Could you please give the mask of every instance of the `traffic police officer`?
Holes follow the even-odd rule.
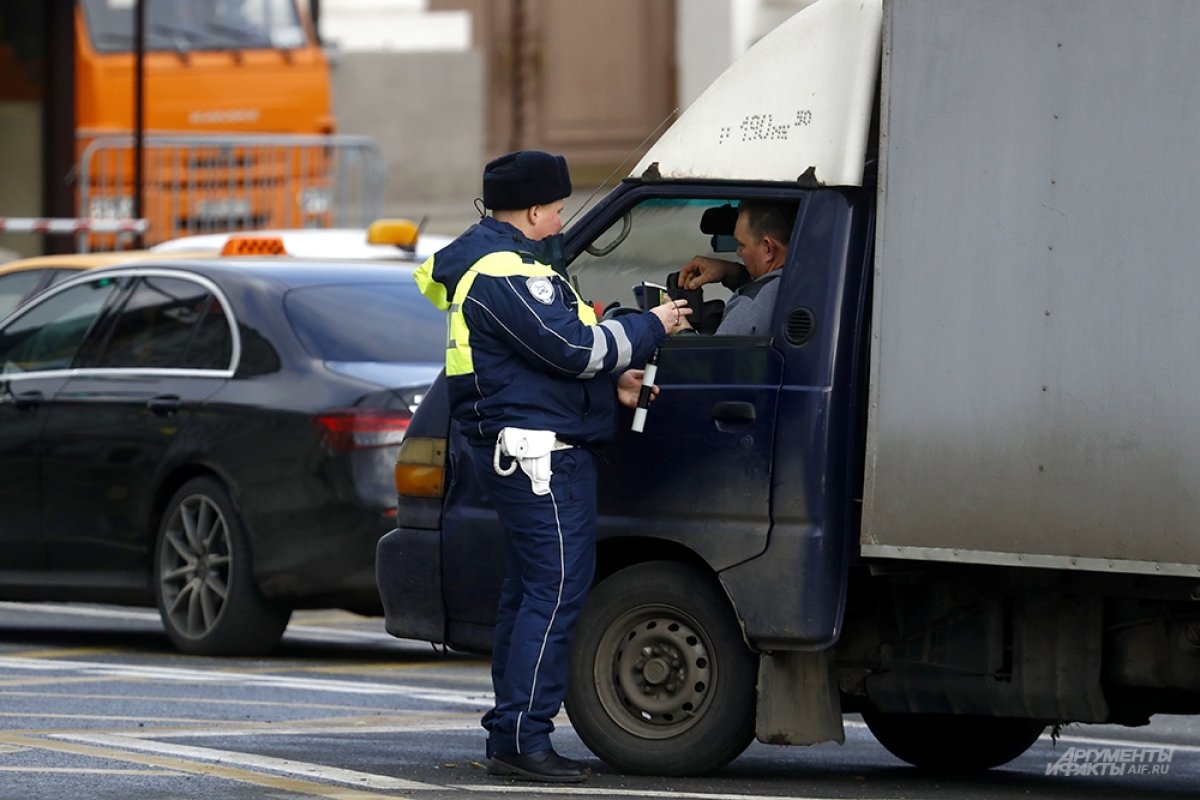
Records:
[[[616,436],[617,403],[635,406],[643,372],[630,366],[644,363],[664,337],[684,327],[689,310],[679,301],[600,322],[565,277],[560,239],[561,213],[572,186],[564,157],[537,151],[519,151],[488,162],[483,175],[483,205],[493,211],[418,268],[416,280],[427,298],[449,313],[446,373],[452,415],[471,447],[476,476],[496,508],[506,539],[506,575],[499,602],[492,659],[495,706],[484,715],[489,774],[556,782],[582,781],[588,772],[582,763],[557,755],[549,737],[565,694],[570,636],[593,578],[595,559],[596,475],[593,450]]]

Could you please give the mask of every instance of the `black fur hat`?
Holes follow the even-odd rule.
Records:
[[[525,150],[506,154],[491,161],[486,165],[483,176],[483,205],[490,210],[507,210],[522,209],[563,199],[571,194],[572,186],[565,157],[540,151]]]

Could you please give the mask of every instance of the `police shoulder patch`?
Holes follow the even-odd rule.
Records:
[[[543,276],[535,276],[527,279],[526,284],[528,290],[531,296],[540,303],[547,305],[553,303],[555,296],[555,288],[550,278]]]

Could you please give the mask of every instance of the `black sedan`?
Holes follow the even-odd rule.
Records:
[[[411,265],[213,258],[194,261],[165,260],[79,273],[0,321],[0,599],[82,601],[158,606],[167,632],[180,651],[203,654],[265,653],[277,643],[294,608],[338,607],[369,614],[381,613],[373,570],[376,540],[395,524],[394,460],[412,412],[443,363],[445,320],[416,290]]]

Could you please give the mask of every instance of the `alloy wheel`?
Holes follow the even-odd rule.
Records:
[[[178,631],[189,638],[200,638],[212,630],[227,602],[231,562],[228,524],[220,510],[212,499],[202,494],[195,494],[187,497],[175,507],[164,532],[164,544],[159,553],[161,590],[164,602],[164,612]]]

